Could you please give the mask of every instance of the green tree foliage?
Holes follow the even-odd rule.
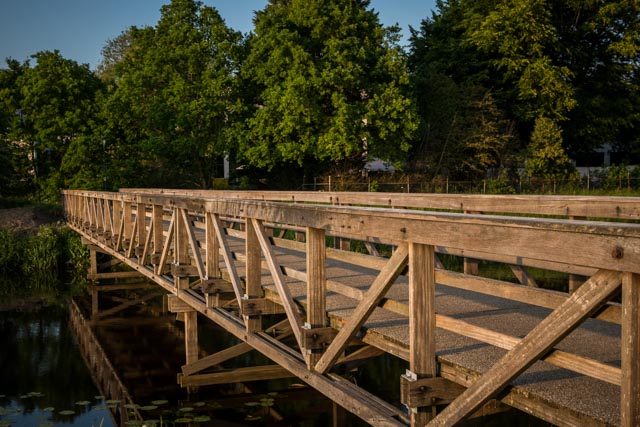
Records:
[[[420,146],[424,152],[425,135],[430,134],[432,144],[445,140],[444,135],[453,134],[447,127],[455,117],[460,127],[459,115],[450,114],[459,93],[477,90],[491,91],[497,108],[502,111],[505,118],[514,121],[520,141],[527,145],[539,117],[547,117],[562,129],[562,148],[568,152],[588,151],[610,142],[626,152],[637,150],[638,136],[633,130],[640,126],[639,55],[640,2],[636,0],[582,1],[552,2],[544,0],[451,0],[437,2],[438,8],[432,17],[424,20],[419,31],[413,31],[409,60],[414,84],[414,92],[424,98],[418,105],[422,122]],[[443,101],[442,94],[448,89],[452,95]],[[448,82],[443,86],[437,86],[441,81]]]
[[[112,53],[105,60],[109,70],[115,70],[114,91],[105,101],[103,115],[108,129],[109,151],[117,159],[119,172],[130,177],[133,185],[158,185],[210,187],[216,174],[216,160],[225,154],[227,149],[223,134],[233,102],[233,80],[238,71],[237,55],[242,35],[229,29],[215,9],[192,0],[175,0],[161,9],[161,17],[156,27],[140,29],[133,27],[107,51]]]
[[[485,176],[488,171],[503,167],[517,141],[513,121],[498,107],[491,90],[482,86],[488,79],[489,64],[482,53],[464,43],[460,24],[465,14],[458,1],[448,3],[438,2],[440,12],[423,21],[419,30],[412,29],[411,48],[408,58],[409,69],[411,73],[412,92],[416,98],[417,111],[421,120],[417,139],[413,147],[412,167],[426,174],[429,179],[442,175],[458,179],[472,179]]]
[[[255,34],[251,39],[249,56],[242,70],[244,84],[254,89],[252,97],[245,101],[244,119],[234,128],[241,160],[258,167],[270,169],[279,164],[316,165],[320,162],[338,162],[348,159],[360,164],[364,159],[376,157],[394,161],[401,159],[407,151],[416,126],[416,119],[411,102],[402,92],[408,78],[402,53],[397,44],[397,29],[382,27],[375,12],[369,8],[369,2],[361,0],[271,0],[264,10],[256,13]]]
[[[58,190],[64,186],[65,177],[61,171],[64,167],[63,162],[75,155],[75,151],[69,151],[69,147],[77,143],[77,138],[92,134],[93,116],[95,112],[95,96],[102,88],[101,82],[90,70],[87,65],[80,65],[74,61],[63,58],[58,51],[44,51],[31,56],[37,63],[31,68],[29,61],[19,67],[14,63],[10,64],[9,73],[17,76],[2,94],[6,109],[15,111],[10,133],[7,137],[21,153],[17,157],[30,159],[32,166],[31,177],[40,190],[42,199],[58,200]],[[85,163],[93,159],[83,159]]]
[[[530,151],[527,163],[527,173],[532,177],[548,179],[566,179],[571,177],[575,170],[569,158],[566,154],[562,146],[562,130],[554,120],[540,116],[536,121],[529,148]]]

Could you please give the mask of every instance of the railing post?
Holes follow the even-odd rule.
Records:
[[[621,355],[622,362],[621,369],[622,373],[621,396],[621,427],[640,426],[640,420],[640,274],[626,273],[623,278],[622,291],[622,323],[621,340],[622,344]]]
[[[179,266],[190,265],[190,258],[188,253],[189,247],[189,242],[187,226],[182,219],[179,209],[176,213],[176,217],[174,239],[174,282],[178,299],[180,299],[183,290],[189,289],[190,281],[188,274],[176,274]],[[198,344],[197,321],[197,311],[193,310],[184,311],[185,345],[185,364],[192,364],[198,360]],[[198,389],[194,387],[189,387],[188,391],[193,392]]]
[[[410,243],[408,264],[409,272],[409,343],[410,369],[402,379],[402,402],[408,406],[411,414],[411,426],[424,426],[432,417],[431,405],[418,405],[412,402],[416,383],[420,380],[435,378],[437,371],[435,349],[436,322],[435,317],[435,254],[434,247],[429,245]]]
[[[305,327],[305,333],[313,335],[313,330],[323,330],[326,326],[326,253],[325,230],[315,228],[307,227],[306,232],[306,260],[307,282],[307,317]],[[305,349],[307,353],[306,357],[308,369],[312,369],[320,359],[324,350],[321,343],[319,348],[311,348]]]
[[[465,257],[463,261],[463,273],[471,275],[479,275],[479,262],[477,259],[469,258]],[[465,210],[464,213],[467,214],[482,214],[482,212],[470,211]]]
[[[568,291],[570,294],[574,292],[584,283],[586,279],[584,276],[573,274],[569,274]],[[586,217],[582,216],[570,216],[569,219],[572,220],[586,220]]]
[[[260,244],[256,232],[255,225],[248,217],[245,222],[245,227],[246,237],[245,241],[246,261],[245,293],[244,298],[249,299],[262,298],[261,273],[261,253]],[[262,321],[260,315],[252,315],[250,316],[245,316],[246,332],[251,333],[262,330]]]
[[[113,230],[112,227],[113,223],[111,213],[112,209],[110,207],[110,199],[105,198],[103,201],[103,217],[104,239],[104,243],[108,245],[110,244],[111,238],[113,234]]]
[[[153,226],[153,252],[151,258],[151,263],[156,266],[159,264],[162,250],[163,246],[163,206],[154,204],[152,207],[152,219],[151,219]]]
[[[206,275],[208,280],[218,279],[221,276],[219,264],[220,260],[220,247],[214,223],[214,217],[212,213],[206,212],[205,215],[205,245],[206,247],[205,262]],[[217,306],[219,302],[219,293],[214,294],[205,292],[206,303],[207,307]]]
[[[123,218],[122,218],[124,226],[123,229],[123,237],[122,241],[125,252],[129,249],[133,237],[132,234],[132,207],[130,201],[125,201],[123,208]]]
[[[138,202],[136,207],[137,235],[137,245],[135,249],[135,254],[139,259],[139,264],[144,264],[144,260],[140,259],[142,257],[144,250],[144,246],[146,238],[146,205],[142,203]]]
[[[114,230],[112,238],[112,246],[116,251],[120,251],[120,243],[123,236],[121,235],[122,217],[122,201],[113,199],[113,222]]]

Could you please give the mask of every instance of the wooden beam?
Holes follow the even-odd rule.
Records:
[[[195,311],[191,306],[187,304],[175,295],[167,295],[168,307],[168,311],[172,313],[181,313]]]
[[[166,266],[168,254],[173,242],[173,235],[175,230],[176,220],[177,214],[175,209],[171,217],[171,218],[167,234],[159,261],[155,268],[156,268],[155,274],[160,275],[164,274],[164,270]]]
[[[640,274],[625,273],[623,280],[623,290],[622,299],[623,309],[621,334],[622,338],[622,375],[621,398],[621,427],[630,427],[640,425]]]
[[[94,273],[89,273],[87,276],[88,279],[93,280],[123,278],[144,277],[140,272],[136,271],[122,271],[120,272],[116,272]]]
[[[306,323],[305,328],[313,330],[317,328],[322,329],[326,327],[326,292],[327,288],[326,277],[326,250],[325,233],[323,229],[307,228],[306,233],[306,256],[307,290]],[[320,359],[323,350],[319,348],[314,350],[306,348],[306,358],[309,369],[312,369]]]
[[[225,370],[218,372],[199,374],[187,376],[179,375],[179,382],[182,387],[188,387],[225,384],[277,379],[294,377],[294,375],[284,368],[278,365],[268,365],[264,366],[255,366]]]
[[[227,269],[237,302],[239,305],[244,293],[242,289],[241,281],[236,268],[230,248],[225,235],[224,229],[219,216],[217,215],[213,215],[213,224],[226,267]]]
[[[261,283],[262,270],[261,265],[261,252],[260,245],[254,225],[251,221],[246,221],[245,244],[245,252],[246,256],[245,263],[245,299],[262,299],[263,293]],[[245,323],[247,329],[247,333],[251,333],[256,331],[261,330],[262,320],[260,316],[246,316]]]
[[[517,265],[510,264],[509,266],[511,270],[519,282],[521,284],[527,286],[535,287],[539,287],[534,278],[529,275],[525,268],[525,267]]]
[[[363,347],[339,359],[334,367],[339,369],[342,372],[347,372],[366,362],[375,357],[385,354],[383,350],[377,348],[369,345]]]
[[[325,373],[331,368],[342,352],[348,343],[353,334],[357,332],[370,315],[406,265],[408,257],[408,245],[404,243],[398,247],[385,266],[380,272],[363,298],[352,313],[350,318],[344,326],[339,332],[332,343],[321,358],[316,365],[315,370],[320,373]]]
[[[206,258],[205,262],[207,279],[214,279],[220,277],[219,260],[220,249],[218,240],[216,236],[216,229],[213,222],[214,220],[212,214],[207,212],[205,215],[205,234]]]
[[[299,347],[303,349],[302,330],[302,323],[298,309],[289,289],[285,284],[284,276],[279,264],[276,259],[272,246],[261,223],[255,219],[251,219],[263,254],[267,263],[283,306]]]
[[[410,243],[408,260],[409,268],[409,339],[411,380],[420,380],[426,378],[435,378],[437,370],[435,349],[436,345],[435,339],[436,331],[435,302],[435,255],[434,246]],[[411,411],[411,426],[418,426],[424,425],[431,419],[434,412],[423,405],[417,406],[410,402],[404,402]]]
[[[206,274],[199,246],[191,222],[188,217],[188,212],[181,208],[180,213],[187,234],[188,240],[195,262],[198,274],[201,280],[206,277]]]
[[[159,258],[160,257],[163,245],[163,225],[164,221],[163,216],[163,206],[155,204],[152,207],[152,215],[151,222],[153,225],[153,254]]]
[[[453,426],[457,423],[476,410],[539,359],[594,312],[600,306],[606,302],[619,288],[622,273],[601,270],[588,281],[560,306],[544,319],[523,339],[509,352],[497,362],[478,380],[473,384],[457,399],[448,406],[435,419],[431,421],[430,426]]]

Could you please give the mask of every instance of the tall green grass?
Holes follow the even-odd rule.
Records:
[[[81,244],[81,237],[65,226],[55,225],[46,225],[40,227],[37,234],[29,236],[20,235],[9,230],[0,230],[0,293],[7,294],[49,290],[50,291],[65,292],[69,291],[76,292],[84,288],[86,271],[89,261],[87,249]]]

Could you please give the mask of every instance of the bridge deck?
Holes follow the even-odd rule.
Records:
[[[512,398],[507,400],[524,411],[529,407],[531,412],[541,418],[545,416],[552,422],[557,418],[575,420],[578,425],[620,425],[620,390],[618,386],[539,361],[513,382],[510,390]],[[436,288],[436,312],[484,328],[515,337],[525,337],[552,310],[506,299],[438,284]],[[506,350],[438,328],[436,354],[443,367],[443,375],[466,386],[487,370],[505,354]],[[567,337],[555,348],[620,367],[620,325],[589,318],[584,324]],[[408,360],[409,348],[408,317],[383,308],[376,308],[363,327],[363,340],[384,351]],[[327,261],[327,279],[343,284],[351,288],[366,291],[379,271],[332,259]],[[327,310],[332,326],[339,329],[350,316],[359,301],[331,291],[327,296]],[[277,248],[276,253],[278,261],[285,267],[301,271],[305,271],[305,253],[291,249]],[[387,298],[404,304],[408,304],[407,276],[400,276],[387,293]],[[290,278],[286,281],[294,297],[302,306],[306,305],[306,283]],[[276,302],[280,300],[268,270],[263,270],[262,280],[268,298]],[[231,238],[234,253],[244,254],[244,241]]]

